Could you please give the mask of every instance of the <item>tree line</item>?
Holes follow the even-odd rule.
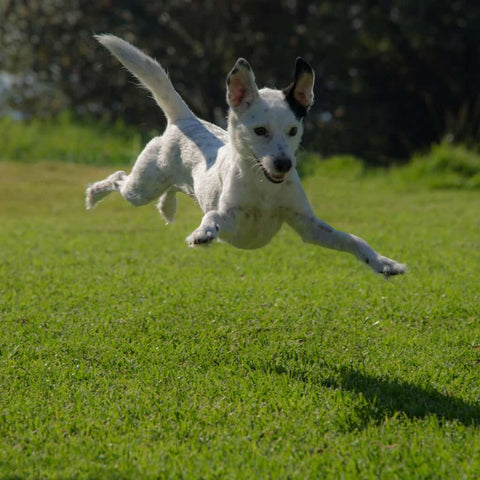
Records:
[[[27,117],[52,116],[67,108],[80,118],[98,118],[108,121],[123,120],[145,130],[162,130],[165,119],[145,93],[137,89],[130,75],[94,41],[93,34],[109,32],[125,38],[158,59],[169,72],[175,86],[197,115],[223,125],[226,117],[225,78],[238,56],[247,58],[255,72],[259,86],[282,88],[291,83],[296,56],[303,56],[316,70],[315,105],[306,120],[305,147],[324,154],[352,153],[373,164],[384,164],[409,157],[412,153],[446,137],[454,141],[478,144],[480,135],[480,3],[466,0],[328,0],[322,1],[278,0],[232,0],[228,2],[209,0],[96,0],[6,0],[0,11],[0,70],[9,87],[3,90],[3,109]]]

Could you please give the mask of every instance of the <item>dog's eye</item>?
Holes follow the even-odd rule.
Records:
[[[264,127],[258,127],[254,128],[254,133],[259,136],[266,136],[268,133],[267,129]]]
[[[298,131],[298,128],[297,127],[293,127],[289,130],[288,134],[292,137],[296,135]]]

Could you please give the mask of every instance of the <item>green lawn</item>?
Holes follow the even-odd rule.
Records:
[[[188,249],[183,239],[200,223],[201,213],[189,199],[181,200],[176,224],[166,227],[153,206],[134,209],[118,196],[110,196],[94,211],[83,210],[85,184],[111,173],[112,168],[55,163],[0,163],[0,171],[0,478],[119,479],[151,478],[206,479],[477,478],[480,471],[480,286],[480,191],[408,189],[396,185],[390,176],[318,171],[303,182],[318,215],[336,227],[363,236],[381,253],[409,264],[407,275],[385,281],[348,255],[306,245],[287,227],[266,248],[245,252],[220,243],[206,249]]]

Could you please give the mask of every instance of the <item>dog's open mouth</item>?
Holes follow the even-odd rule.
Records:
[[[281,183],[283,182],[285,178],[285,174],[279,173],[275,174],[271,173],[263,166],[261,162],[257,159],[257,161],[261,168],[264,174],[269,181],[273,183]]]
[[[269,172],[262,166],[263,171],[266,177],[270,182],[275,183],[281,183],[284,181],[285,177],[285,175],[283,174],[273,174]]]

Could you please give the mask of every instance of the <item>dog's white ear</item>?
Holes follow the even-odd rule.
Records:
[[[248,109],[259,95],[257,86],[255,80],[254,74],[248,62],[244,58],[239,58],[230,72],[227,77],[227,102],[232,109],[237,113],[243,113]]]
[[[296,60],[294,82],[283,90],[284,95],[287,102],[294,113],[299,119],[303,118],[313,103],[314,98],[313,85],[314,87],[315,73],[311,66],[304,60],[300,56]]]

